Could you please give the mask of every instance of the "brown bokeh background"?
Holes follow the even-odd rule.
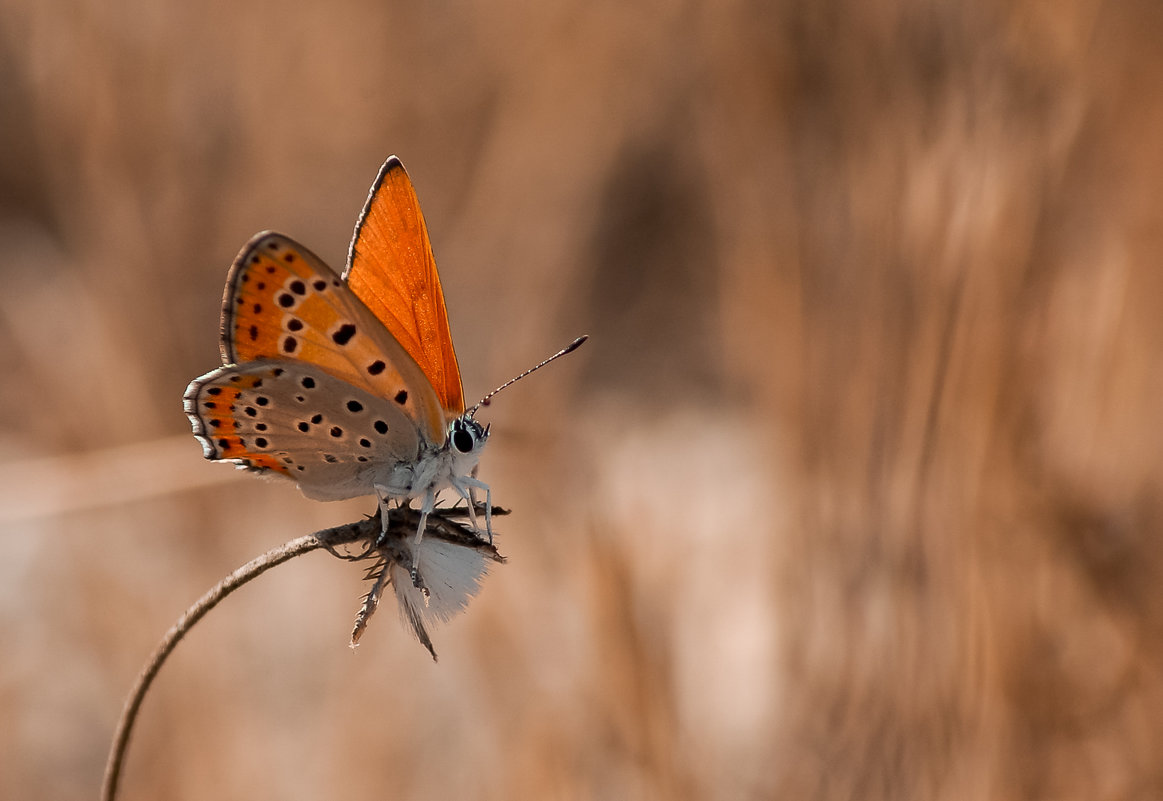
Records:
[[[179,402],[187,380],[217,365],[217,313],[227,265],[245,241],[264,227],[288,233],[339,267],[369,183],[388,153],[403,157],[425,205],[470,400],[585,331],[590,345],[496,399],[482,475],[514,515],[498,522],[509,563],[495,569],[469,611],[435,633],[438,664],[383,610],[354,654],[344,646],[363,586],[358,568],[318,553],[271,572],[216,609],[177,650],[144,707],[123,780],[124,799],[486,798],[1149,799],[1163,797],[1163,20],[1157,2],[808,2],[328,3],[2,2],[0,21],[0,798],[92,799],[122,701],[146,655],[187,604],[237,565],[284,540],[370,512],[374,502],[311,503],[290,486],[203,462]]]

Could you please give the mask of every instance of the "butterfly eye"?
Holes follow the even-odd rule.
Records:
[[[469,453],[475,445],[475,439],[469,431],[463,428],[458,428],[451,434],[451,441],[454,448],[461,453]]]

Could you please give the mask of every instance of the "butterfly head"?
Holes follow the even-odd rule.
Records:
[[[489,428],[472,419],[470,415],[466,414],[453,420],[449,428],[446,444],[446,448],[452,454],[454,462],[462,469],[454,471],[461,474],[469,472],[479,459],[481,451],[489,436]]]

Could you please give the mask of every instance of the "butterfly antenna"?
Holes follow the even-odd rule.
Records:
[[[467,417],[472,418],[480,407],[489,405],[491,398],[506,388],[555,360],[577,349],[588,339],[588,335],[581,335],[567,346],[556,353],[511,379],[487,394],[477,403],[468,410]]]

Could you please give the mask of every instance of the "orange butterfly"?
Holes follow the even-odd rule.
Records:
[[[386,515],[388,501],[421,500],[421,517],[413,551],[412,580],[420,587],[418,564],[426,520],[440,491],[450,487],[466,504],[476,530],[474,490],[486,493],[486,531],[491,539],[491,492],[474,474],[489,431],[473,418],[477,409],[507,383],[466,412],[459,369],[450,334],[443,295],[424,220],[413,187],[400,161],[393,155],[382,166],[357,225],[342,279],[309,250],[280,234],[261,232],[244,247],[229,270],[222,314],[222,367],[192,381],[184,395],[184,407],[207,459],[231,461],[247,469],[291,477],[308,498],[334,500],[376,494]],[[520,377],[580,345],[584,337]]]

